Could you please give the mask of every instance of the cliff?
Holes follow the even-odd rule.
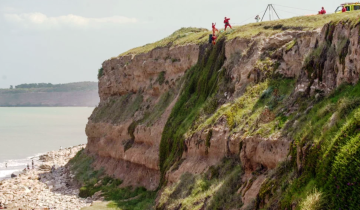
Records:
[[[79,82],[77,83],[62,84],[54,85],[50,85],[49,87],[33,88],[23,88],[20,86],[15,89],[0,89],[0,106],[10,107],[17,106],[80,106],[84,106],[95,107],[99,102],[98,90],[96,82]]]
[[[322,16],[302,17],[243,26],[221,34],[215,47],[206,43],[208,31],[193,28],[179,30],[167,38],[156,43],[135,49],[104,62],[102,75],[99,79],[99,94],[101,101],[89,119],[86,129],[88,140],[85,152],[94,158],[93,167],[123,181],[121,186],[143,186],[150,190],[160,189],[156,205],[158,209],[277,209],[304,208],[312,203],[326,209],[347,208],[355,209],[360,205],[358,166],[360,151],[359,130],[360,126],[359,55],[359,30],[358,13],[348,13]]]

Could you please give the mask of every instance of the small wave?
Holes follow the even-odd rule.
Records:
[[[41,156],[47,153],[38,153],[32,156],[27,157],[26,159],[31,159],[29,160],[39,158]]]
[[[11,174],[15,172],[19,171],[19,169],[11,169],[9,170],[0,170],[0,179],[8,177],[10,177]]]

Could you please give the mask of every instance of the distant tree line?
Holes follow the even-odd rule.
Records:
[[[3,93],[16,93],[37,92],[63,92],[84,91],[97,91],[98,89],[98,83],[96,82],[76,82],[74,83],[61,84],[41,83],[36,83],[24,84],[16,85],[15,88],[11,88],[12,86],[8,89],[0,89],[0,94]]]
[[[27,84],[23,84],[17,85],[15,87],[16,89],[21,88],[44,88],[53,87],[54,85],[50,83],[31,83]]]

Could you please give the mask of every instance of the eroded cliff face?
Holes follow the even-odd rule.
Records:
[[[124,180],[124,185],[144,186],[152,190],[158,187],[160,178],[159,165],[159,146],[163,129],[173,107],[181,86],[180,82],[184,72],[197,63],[199,52],[199,45],[187,45],[176,47],[155,49],[148,53],[134,56],[131,55],[108,60],[103,63],[103,70],[104,74],[99,81],[99,93],[101,102],[90,118],[86,128],[88,138],[87,151],[97,156],[95,165],[97,169],[104,168],[108,174]]]
[[[342,84],[347,83],[356,84],[359,79],[360,68],[359,63],[359,26],[353,26],[346,22],[335,24],[327,24],[321,29],[309,31],[285,31],[269,37],[260,34],[249,39],[240,37],[225,41],[224,46],[226,60],[218,71],[225,71],[229,79],[227,86],[232,88],[218,88],[216,110],[211,113],[201,114],[184,136],[185,148],[178,161],[165,174],[168,185],[175,184],[184,173],[197,174],[204,174],[209,167],[219,164],[224,157],[237,157],[241,162],[243,173],[241,177],[242,183],[237,193],[242,199],[244,209],[256,199],[269,171],[276,168],[279,163],[294,158],[289,154],[294,138],[284,130],[296,125],[296,120],[285,126],[281,125],[282,119],[300,111],[299,102],[302,97],[325,97]],[[105,61],[103,65],[104,73],[99,82],[99,93],[101,102],[90,118],[86,130],[88,137],[87,151],[96,156],[95,168],[104,168],[108,174],[124,180],[124,185],[144,186],[152,190],[156,189],[160,183],[159,147],[163,131],[171,113],[179,98],[186,80],[183,74],[199,61],[209,62],[200,58],[206,50],[211,50],[213,46],[204,44],[155,49],[148,53],[133,56],[129,55]],[[289,82],[256,87],[270,77],[279,78]],[[251,97],[259,101],[249,110],[245,109]],[[206,208],[208,198],[201,200]],[[308,113],[312,104],[303,113]],[[169,202],[164,205],[171,209]],[[268,198],[260,204],[265,205]]]

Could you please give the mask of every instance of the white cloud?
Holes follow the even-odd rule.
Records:
[[[117,16],[98,18],[88,18],[71,14],[62,16],[53,17],[49,17],[42,13],[25,13],[21,14],[4,14],[4,18],[9,22],[16,23],[20,24],[26,27],[30,27],[53,28],[58,28],[70,26],[71,27],[96,27],[105,24],[123,24],[134,23],[138,22],[136,18],[130,18],[122,16]]]

